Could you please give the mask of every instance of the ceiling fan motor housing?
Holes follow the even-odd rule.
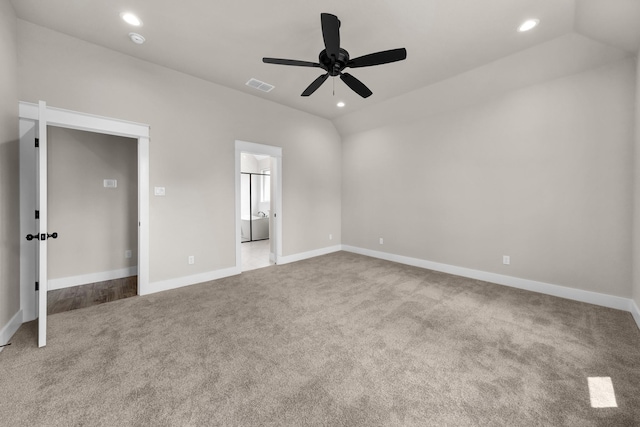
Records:
[[[322,66],[328,72],[330,76],[339,76],[346,66],[350,58],[349,53],[345,50],[340,47],[339,52],[337,59],[327,54],[326,49],[321,51],[319,55],[319,62]]]

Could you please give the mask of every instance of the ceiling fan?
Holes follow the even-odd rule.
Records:
[[[325,49],[319,53],[319,63],[304,61],[264,57],[262,62],[273,64],[309,67],[323,68],[326,72],[311,83],[300,96],[308,96],[315,92],[330,76],[334,77],[339,75],[341,80],[354,91],[365,99],[372,94],[371,90],[355,77],[348,73],[342,73],[345,68],[354,68],[365,67],[390,63],[406,59],[407,54],[405,48],[382,51],[350,59],[348,52],[340,47],[340,22],[336,15],[326,13],[321,13],[321,23]]]

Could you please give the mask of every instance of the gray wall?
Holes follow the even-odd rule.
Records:
[[[123,269],[137,265],[137,140],[55,127],[48,127],[48,229],[59,233],[59,237],[49,245],[48,273],[50,279],[61,278]],[[117,179],[117,188],[104,188],[103,179]],[[131,259],[125,259],[125,250],[132,250]]]
[[[635,85],[635,60],[626,59],[604,67],[510,92],[471,106],[435,115],[426,114],[419,120],[355,133],[343,139],[343,244],[623,297],[631,297],[631,243]],[[502,255],[511,256],[511,266],[502,265]],[[378,245],[378,237],[384,237],[384,245]]]
[[[18,90],[16,24],[16,16],[12,6],[8,0],[0,0],[0,65],[0,113],[0,328],[1,330],[20,309],[19,266],[19,198],[18,115]]]
[[[235,139],[283,147],[283,256],[326,247],[340,242],[341,140],[333,124],[326,120],[112,51],[23,21],[19,21],[19,95],[22,100],[33,102],[43,99],[51,106],[149,124],[151,128],[150,157],[150,186],[166,186],[166,197],[150,196],[150,274],[152,282],[229,268],[235,265]],[[195,255],[196,265],[187,265],[188,255]],[[330,232],[335,236],[331,243],[327,237]],[[41,69],[48,70],[44,78]],[[252,76],[238,76],[245,80]]]

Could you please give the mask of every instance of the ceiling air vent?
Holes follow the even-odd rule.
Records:
[[[246,85],[254,88],[264,92],[269,92],[274,89],[274,86],[264,82],[258,80],[254,78],[251,78],[246,84]]]

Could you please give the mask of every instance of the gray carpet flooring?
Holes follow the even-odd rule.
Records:
[[[136,297],[50,316],[47,348],[36,348],[36,324],[24,324],[0,356],[0,424],[10,426],[124,426],[405,426],[640,426],[640,331],[628,313],[351,254],[340,252],[295,263],[253,270],[234,277],[142,297]],[[591,408],[587,377],[612,377],[618,408]]]

